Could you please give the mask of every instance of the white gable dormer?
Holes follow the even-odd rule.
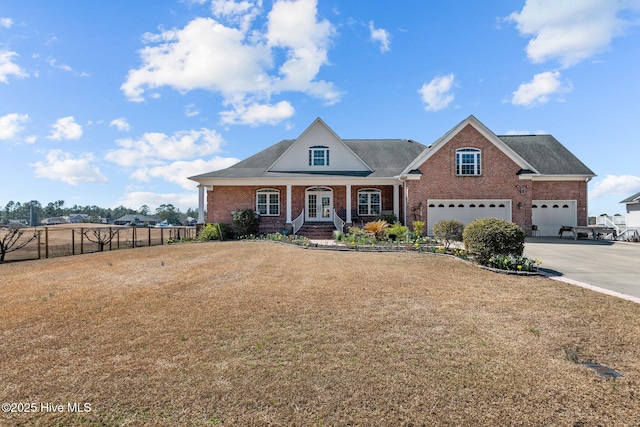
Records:
[[[351,150],[321,119],[317,118],[272,165],[268,168],[269,172],[334,172],[357,171],[373,171],[370,167]]]

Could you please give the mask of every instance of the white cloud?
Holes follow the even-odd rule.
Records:
[[[543,0],[528,0],[521,11],[512,13],[507,19],[515,23],[521,34],[532,37],[527,46],[526,51],[530,60],[535,63],[541,63],[553,59],[558,59],[561,65],[566,68],[608,49],[613,38],[622,34],[628,27],[639,23],[637,14],[640,10],[640,4],[637,0],[621,1],[588,0],[572,1]]]
[[[268,14],[266,27],[250,30],[251,24],[261,11],[262,1],[220,1],[212,1],[212,11],[218,20],[207,18],[197,18],[191,21],[183,28],[163,31],[159,34],[146,34],[143,39],[148,45],[139,52],[143,63],[139,68],[130,70],[120,89],[130,101],[140,102],[152,95],[149,91],[167,86],[182,92],[203,89],[222,94],[224,103],[237,109],[235,116],[241,117],[245,110],[257,104],[268,105],[272,94],[290,91],[301,92],[319,98],[329,105],[338,102],[341,95],[330,82],[315,80],[321,67],[328,64],[328,49],[331,37],[335,34],[334,26],[327,20],[317,21],[317,0],[276,0]],[[278,68],[278,60],[283,61]]]
[[[198,193],[195,191],[188,193],[165,193],[143,192],[130,192],[125,194],[113,207],[122,206],[130,207],[132,206],[136,207],[146,205],[153,211],[162,204],[170,204],[184,212],[189,208],[197,208],[198,204]]]
[[[131,177],[139,181],[148,182],[155,178],[159,178],[179,185],[186,189],[194,189],[197,185],[195,182],[187,179],[187,177],[226,168],[240,161],[235,158],[225,158],[216,156],[208,160],[199,159],[191,161],[178,161],[166,165],[139,169],[134,172]]]
[[[0,27],[9,28],[11,28],[12,27],[14,22],[13,21],[11,18],[0,18]]]
[[[234,109],[230,111],[221,112],[221,122],[224,124],[245,124],[255,126],[262,124],[276,124],[293,116],[295,111],[291,104],[287,101],[281,101],[275,105],[267,104],[236,105]]]
[[[106,159],[124,167],[136,166],[141,167],[151,165],[164,165],[168,161],[182,160],[209,155],[219,152],[223,143],[222,137],[214,130],[203,128],[198,131],[194,130],[176,132],[172,137],[162,133],[145,133],[140,139],[125,139],[117,140],[116,144],[121,148],[109,152],[105,155]]]
[[[200,114],[201,113],[200,109],[198,109],[196,105],[191,103],[185,106],[185,116],[190,117],[194,117]]]
[[[0,117],[0,140],[14,140],[17,136],[24,128],[23,124],[29,121],[30,117],[26,114],[22,114],[12,113]]]
[[[424,109],[427,111],[437,111],[445,108],[454,100],[454,96],[451,92],[455,79],[455,75],[452,73],[445,76],[437,76],[428,83],[425,83],[418,92],[421,94],[422,100],[425,104]]]
[[[113,120],[110,122],[110,126],[115,126],[118,130],[127,132],[130,130],[130,126],[127,121],[126,118],[121,117]]]
[[[521,84],[517,90],[513,92],[512,103],[519,106],[530,107],[538,106],[546,103],[550,100],[550,96],[554,94],[570,92],[572,88],[570,83],[563,85],[560,79],[561,75],[559,71],[549,71],[534,75],[531,82]]]
[[[640,177],[629,175],[606,175],[605,178],[593,183],[593,188],[589,192],[589,198],[594,199],[606,196],[617,195],[627,197],[640,191]]]
[[[212,0],[211,5],[211,10],[214,17],[225,20],[229,22],[240,26],[241,31],[246,32],[251,26],[256,17],[260,14],[262,5],[262,0],[251,1],[217,0]]]
[[[67,139],[72,140],[76,140],[81,138],[83,133],[82,127],[76,123],[73,116],[69,116],[62,118],[58,119],[54,125],[52,125],[52,129],[51,133],[48,138],[50,139],[57,140]]]
[[[55,68],[65,71],[69,72],[73,71],[71,67],[69,65],[65,64],[58,64],[56,59],[49,57],[46,62],[52,67]]]
[[[8,76],[12,75],[18,78],[28,77],[28,74],[21,69],[18,65],[12,62],[13,58],[18,56],[18,54],[14,52],[8,51],[0,51],[0,82],[8,83]]]
[[[34,169],[35,176],[55,180],[60,180],[71,185],[77,185],[80,183],[106,183],[107,179],[100,171],[98,167],[92,165],[94,158],[93,154],[89,153],[84,153],[75,159],[70,153],[65,153],[60,150],[49,150],[46,157],[46,162],[38,162],[30,164]]]
[[[513,130],[509,130],[504,134],[507,135],[541,135],[549,133],[543,130],[537,130],[533,132],[531,132],[528,130],[521,130],[511,129]]]
[[[384,29],[378,29],[374,28],[374,24],[372,20],[369,23],[370,36],[372,41],[380,43],[380,51],[383,53],[390,51],[390,39],[391,37],[388,31]]]

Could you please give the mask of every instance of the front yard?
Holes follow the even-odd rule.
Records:
[[[321,251],[257,241],[160,246],[0,265],[0,401],[37,403],[38,412],[0,414],[0,425],[193,425],[531,425],[640,425],[640,305],[542,278],[499,275],[453,259],[418,252],[380,253]],[[599,376],[581,362],[599,362],[625,375],[614,380]],[[89,412],[70,412],[67,403],[90,403]],[[41,410],[41,403],[64,405],[65,411],[52,413]]]

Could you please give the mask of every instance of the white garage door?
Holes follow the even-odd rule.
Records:
[[[461,221],[465,225],[476,219],[490,217],[511,221],[511,200],[454,200],[432,199],[428,201],[428,234],[433,235],[432,229],[434,224],[441,220],[449,220],[453,219]]]
[[[538,228],[536,235],[545,236],[557,236],[561,226],[577,226],[577,204],[575,200],[532,200],[532,225],[536,225]]]

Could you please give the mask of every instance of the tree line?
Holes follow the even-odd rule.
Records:
[[[11,221],[19,221],[24,224],[35,226],[40,225],[42,221],[48,218],[68,216],[74,214],[85,214],[89,216],[83,222],[99,223],[104,222],[110,223],[127,214],[136,215],[153,216],[172,224],[183,224],[189,217],[197,219],[198,210],[190,208],[184,213],[171,204],[162,204],[153,211],[146,205],[141,206],[138,210],[120,206],[113,208],[104,208],[93,205],[82,206],[75,204],[71,206],[65,205],[64,200],[57,200],[44,205],[35,199],[25,203],[9,201],[0,212],[0,224],[7,224]]]

